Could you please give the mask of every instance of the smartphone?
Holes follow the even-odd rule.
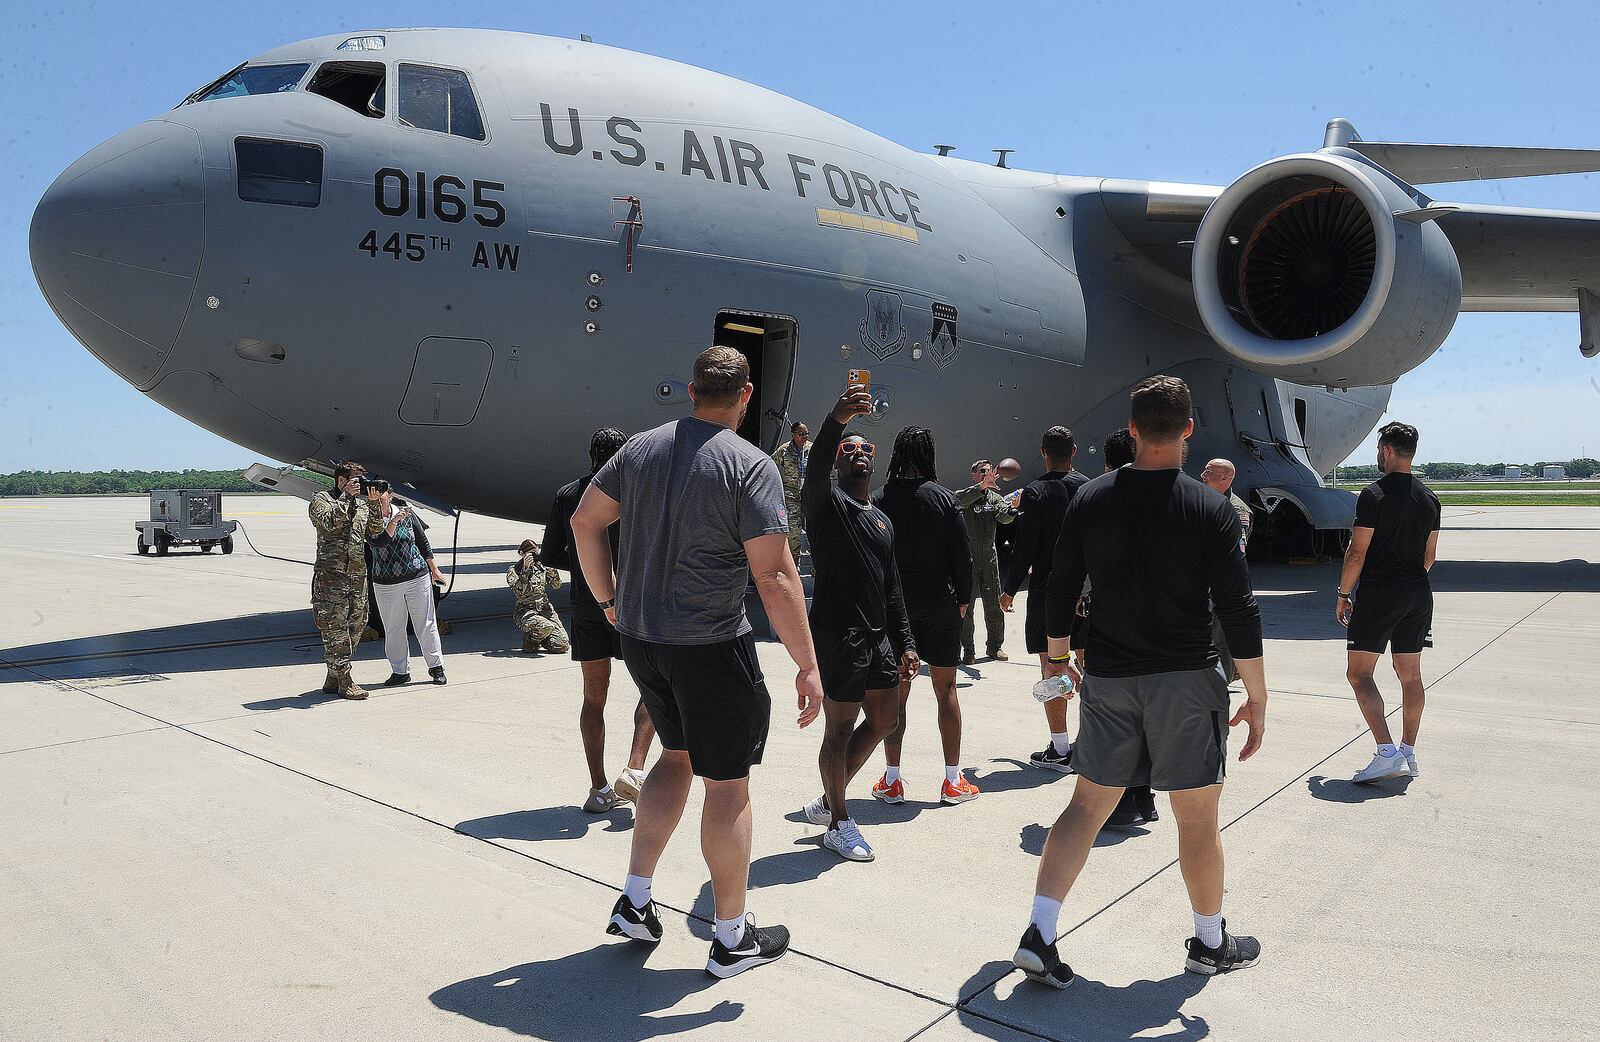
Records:
[[[849,369],[847,375],[847,382],[850,387],[870,391],[871,387],[871,375],[870,370],[862,369]]]

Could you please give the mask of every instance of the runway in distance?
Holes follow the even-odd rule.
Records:
[[[684,413],[689,359],[715,340],[750,356],[757,393],[741,433],[770,452],[796,417],[815,424],[837,395],[847,367],[871,368],[877,410],[861,424],[883,442],[908,423],[932,429],[949,479],[975,457],[1035,459],[1041,430],[1065,422],[1087,448],[1126,422],[1128,388],[1157,371],[1183,376],[1196,394],[1196,457],[1229,456],[1266,530],[1288,540],[1351,525],[1354,498],[1319,480],[1378,424],[1394,382],[1440,347],[1460,311],[1579,311],[1580,349],[1594,356],[1600,325],[1600,215],[1436,202],[1413,185],[1600,170],[1600,151],[1366,142],[1345,119],[1328,123],[1321,148],[1259,164],[1225,187],[1043,173],[913,151],[789,97],[690,65],[582,41],[482,30],[382,29],[306,40],[263,53],[72,163],[39,201],[29,236],[36,278],[59,319],[107,366],[163,406],[257,453],[318,468],[350,457],[448,507],[539,522],[601,424],[638,432]]]

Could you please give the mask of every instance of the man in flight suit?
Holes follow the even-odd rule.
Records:
[[[311,600],[314,618],[324,644],[327,675],[321,691],[350,699],[366,699],[369,693],[353,681],[350,664],[368,618],[366,543],[385,529],[378,507],[380,493],[376,485],[367,488],[363,480],[366,471],[359,463],[347,462],[335,468],[335,490],[322,490],[313,498],[308,512],[318,534]]]
[[[986,627],[987,658],[1005,661],[1009,658],[1003,649],[1005,627],[1004,614],[1000,605],[1001,585],[996,540],[998,526],[1013,524],[1015,514],[1007,498],[998,491],[999,470],[988,460],[979,460],[971,467],[972,485],[957,494],[969,535],[973,560],[973,584],[975,593],[982,597]],[[963,665],[975,663],[975,611],[970,609],[962,620]]]

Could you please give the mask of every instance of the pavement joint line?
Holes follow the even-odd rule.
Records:
[[[52,743],[12,749],[0,750],[0,756],[16,754],[55,748],[135,735],[152,733],[158,731],[170,729],[176,725],[167,724],[161,726],[103,735],[98,735]]]
[[[920,1028],[906,1039],[903,1042],[913,1042],[935,1027],[949,1017],[953,1013],[957,1011],[953,1008],[942,1011],[934,1020]]]
[[[195,730],[193,726],[167,721],[150,713],[128,706],[67,681],[55,680],[28,667],[19,667],[45,681],[66,686],[81,693],[155,721],[164,725],[147,731],[175,730],[324,786],[466,838],[524,858],[554,870],[597,885],[610,892],[620,894],[621,888],[569,867],[486,837],[476,836],[419,812],[394,805],[383,800]],[[945,1000],[844,965],[807,951],[791,947],[792,954],[839,970],[862,979],[953,1010],[957,1007]],[[661,907],[707,925],[712,925],[712,920],[686,909],[658,901]],[[0,658],[0,664],[17,667],[15,663]]]

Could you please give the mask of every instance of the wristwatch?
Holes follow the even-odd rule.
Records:
[[[1340,599],[1347,600],[1352,600],[1352,594],[1344,591],[1338,591],[1336,596]]]
[[[616,604],[615,598],[614,598],[603,601],[597,602],[597,607],[603,610],[612,609]]]

